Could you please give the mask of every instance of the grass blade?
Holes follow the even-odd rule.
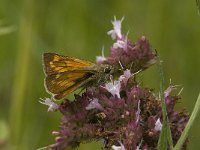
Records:
[[[190,130],[192,126],[193,125],[196,118],[200,110],[200,93],[197,99],[196,103],[190,118],[182,134],[181,135],[181,136],[178,141],[173,150],[181,150],[182,147],[185,141],[188,136]]]
[[[158,55],[158,64],[160,79],[160,89],[161,97],[160,95],[161,101],[162,112],[163,120],[163,126],[161,131],[160,136],[157,147],[158,150],[162,150],[167,149],[167,144],[169,143],[171,149],[173,146],[173,142],[172,140],[170,127],[168,121],[166,106],[165,102],[164,93],[164,76],[162,66],[162,64],[160,60],[160,58]]]

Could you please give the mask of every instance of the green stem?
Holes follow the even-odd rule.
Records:
[[[173,144],[172,137],[167,115],[167,111],[166,106],[164,94],[164,75],[159,55],[158,57],[157,55],[158,59],[158,64],[160,79],[160,85],[161,101],[162,112],[163,120],[163,126],[161,131],[160,136],[158,143],[157,149],[160,150],[167,149],[167,145],[169,141],[170,150],[171,148],[172,150]]]
[[[173,150],[181,150],[182,147],[185,141],[188,136],[190,130],[192,126],[193,125],[196,118],[200,110],[200,93],[197,99],[196,103],[190,118],[184,130],[181,135],[181,136],[178,141]]]

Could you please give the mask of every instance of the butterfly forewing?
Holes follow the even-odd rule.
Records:
[[[44,53],[43,57],[44,63],[44,71],[46,75],[45,82],[46,88],[49,93],[53,94],[55,99],[61,99],[68,95],[68,94],[85,85],[90,81],[93,80],[92,76],[94,75],[96,71],[94,69],[90,69],[95,67],[95,64],[92,63],[88,61],[83,60],[65,56],[60,55],[53,53]]]
[[[96,65],[88,61],[75,58],[66,56],[59,55],[54,53],[44,53],[43,57],[44,63],[44,70],[47,75],[58,73],[64,72],[79,71],[87,71],[90,67]],[[92,71],[91,69],[90,71]]]

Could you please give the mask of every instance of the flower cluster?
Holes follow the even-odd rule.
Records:
[[[114,29],[108,32],[116,41],[111,48],[111,53],[109,57],[99,56],[97,58],[97,63],[111,65],[117,69],[124,69],[123,73],[109,83],[103,83],[97,87],[88,87],[82,95],[75,95],[75,99],[73,101],[65,100],[58,106],[48,101],[51,110],[59,110],[62,114],[59,131],[53,131],[53,135],[56,136],[54,144],[48,146],[47,149],[60,150],[70,147],[77,147],[81,142],[85,142],[93,140],[98,141],[103,140],[103,148],[118,150],[148,150],[156,148],[158,141],[160,132],[162,128],[162,111],[160,98],[151,89],[140,86],[136,80],[137,72],[145,69],[156,62],[156,54],[151,47],[149,43],[143,35],[135,44],[134,44],[129,41],[127,36],[123,35],[121,32],[121,24],[122,20],[115,20],[112,22]],[[183,110],[179,112],[174,110],[174,106],[180,98],[178,95],[172,95],[171,92],[174,88],[174,86],[170,86],[165,92],[165,98],[169,122],[172,133],[173,143],[175,144],[180,136],[188,120],[188,114]]]
[[[113,28],[115,28],[107,33],[110,34],[113,39],[116,39],[116,41],[111,48],[111,53],[109,57],[105,58],[104,56],[100,57],[98,55],[97,63],[109,64],[116,68],[116,69],[120,69],[122,67],[125,69],[130,69],[132,73],[134,73],[138,71],[143,70],[147,68],[156,62],[156,52],[154,51],[153,50],[145,36],[142,36],[136,43],[132,43],[129,41],[127,36],[121,34],[121,22],[123,21],[123,17],[120,22],[118,19],[117,21],[115,17],[113,22],[112,20]]]

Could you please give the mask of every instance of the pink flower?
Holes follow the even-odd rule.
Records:
[[[162,129],[162,124],[160,120],[160,118],[158,118],[155,124],[155,126],[154,130],[157,131],[161,131]]]
[[[120,98],[120,90],[121,86],[120,81],[116,81],[116,80],[113,82],[108,83],[105,85],[105,89],[109,92],[114,96],[117,95],[118,98]]]
[[[170,94],[172,91],[176,89],[176,87],[180,86],[178,85],[170,85],[164,92],[164,97],[167,98]]]
[[[124,18],[123,16],[121,20],[116,20],[116,17],[114,17],[114,21],[111,21],[113,25],[113,29],[107,32],[108,35],[111,35],[112,40],[113,39],[120,38],[121,39],[122,38],[121,29],[121,24]]]
[[[102,49],[102,56],[96,56],[96,63],[98,64],[102,64],[105,60],[106,62],[106,57],[104,55],[104,46]]]
[[[127,40],[123,41],[125,40],[117,40],[117,42],[113,44],[113,47],[114,49],[121,48],[125,50],[127,49]]]
[[[136,78],[138,73],[146,69],[156,62],[157,55],[147,39],[143,36],[135,43],[129,42],[132,41],[126,38],[129,38],[121,33],[121,25],[123,18],[117,21],[115,17],[113,23],[113,30],[108,32],[114,40],[116,39],[115,43],[111,46],[111,55],[105,58],[102,49],[102,56],[97,56],[97,63],[107,64],[113,67],[113,72],[111,77],[114,76],[116,80],[111,79],[111,83],[107,83],[107,77],[104,82],[97,85],[89,85],[82,94],[76,94],[73,102],[66,99],[58,105],[48,98],[39,102],[49,106],[48,111],[54,111],[58,109],[62,115],[62,118],[60,122],[60,128],[58,132],[52,132],[55,137],[55,143],[49,146],[48,148],[54,150],[60,150],[72,147],[78,147],[82,142],[101,139],[104,141],[103,148],[117,150],[145,150],[156,149],[159,138],[160,131],[162,130],[162,124],[160,118],[163,118],[162,113],[161,102],[152,89],[141,86],[140,81]],[[171,92],[176,86],[171,85],[164,93],[168,117],[173,140],[173,144],[177,142],[188,121],[188,114],[184,111],[175,111],[174,106],[180,98],[176,95],[172,95]],[[184,147],[188,146],[186,142]]]
[[[96,56],[96,62],[97,64],[101,64],[107,59],[103,56]]]
[[[40,103],[45,105],[49,106],[48,111],[49,112],[53,112],[57,110],[59,106],[55,103],[49,98],[44,98],[46,99],[41,99],[41,101],[39,101]]]
[[[119,77],[120,82],[121,81],[125,79],[127,80],[128,79],[132,76],[132,74],[129,69],[127,69],[123,72],[125,73]]]
[[[87,110],[96,109],[94,108],[101,110],[103,110],[103,108],[99,103],[97,98],[93,98],[95,99],[92,99],[86,108],[86,110]]]

